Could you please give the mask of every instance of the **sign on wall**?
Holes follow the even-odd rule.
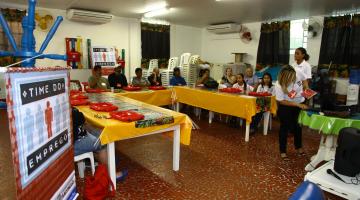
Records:
[[[83,53],[82,42],[82,38],[78,37],[79,38],[65,38],[66,47],[67,61],[67,66],[69,66],[73,68],[74,69],[80,69],[84,68],[83,63]]]
[[[103,75],[107,75],[111,74],[114,70],[115,65],[116,66],[115,47],[101,46],[92,46],[91,49],[92,61],[92,65],[93,67],[97,65],[103,66],[102,67],[102,71]]]
[[[17,199],[66,199],[76,194],[75,183],[75,177],[73,159],[72,138],[70,122],[69,87],[69,72],[67,68],[57,68],[53,70],[41,70],[34,68],[14,68],[8,70],[5,77],[7,94],[6,93],[10,132],[11,136],[12,152],[16,180],[17,194]]]

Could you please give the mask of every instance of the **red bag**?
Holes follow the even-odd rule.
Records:
[[[90,103],[90,108],[96,111],[108,112],[115,111],[119,108],[118,107],[110,103],[104,102],[101,102],[97,103]]]
[[[130,122],[135,121],[142,120],[144,119],[144,115],[138,113],[130,110],[126,110],[128,111],[120,111],[110,112],[110,114],[111,118],[116,119],[120,121],[126,122]]]
[[[164,90],[167,88],[163,86],[149,86],[148,89],[153,90]]]
[[[220,92],[231,93],[240,93],[243,91],[241,89],[237,88],[222,88],[224,89],[219,89]]]
[[[94,176],[86,177],[85,182],[84,193],[83,191],[84,196],[84,200],[103,200],[110,197],[114,197],[115,196],[115,192],[114,185],[109,176],[106,165],[100,163],[96,169]],[[109,186],[111,186],[111,191],[109,187]]]

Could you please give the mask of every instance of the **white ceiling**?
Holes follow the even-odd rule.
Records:
[[[174,8],[171,12],[158,18],[166,20],[172,23],[186,25],[201,27],[216,23],[229,22],[231,21],[239,23],[244,23],[262,21],[268,21],[274,19],[296,19],[305,18],[311,16],[332,14],[333,12],[360,9],[360,0],[222,0],[218,2],[214,0],[166,0],[169,7]],[[43,7],[61,9],[65,10],[69,8],[76,8],[97,11],[108,12],[120,17],[141,18],[142,14],[141,12],[148,4],[158,0],[66,0],[38,0],[38,6]],[[0,0],[3,2],[8,3],[27,4],[27,0]]]

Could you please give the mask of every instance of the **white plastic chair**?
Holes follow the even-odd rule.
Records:
[[[161,73],[162,75],[161,77],[162,81],[162,85],[164,86],[168,86],[173,75],[173,70],[177,65],[178,67],[178,62],[179,58],[177,57],[174,57],[170,58],[168,62],[168,66],[167,70],[163,70]]]
[[[158,67],[158,59],[152,59],[149,61],[149,65],[147,70],[142,70],[144,71],[142,73],[143,77],[147,78],[153,71],[153,69]]]
[[[85,164],[84,159],[90,159],[92,173],[94,176],[95,171],[95,167],[94,158],[93,152],[88,152],[74,157],[74,161],[77,162],[78,170],[80,178],[84,178],[84,176]]]
[[[190,58],[191,54],[192,53],[183,53],[180,58],[180,61],[179,66],[182,66],[190,64],[189,63]]]

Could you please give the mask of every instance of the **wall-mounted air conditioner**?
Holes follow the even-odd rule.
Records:
[[[221,24],[208,26],[207,29],[208,31],[213,33],[218,34],[232,33],[239,32],[240,30],[241,25],[234,23],[229,23],[225,24]]]
[[[67,19],[74,21],[84,22],[101,24],[110,22],[113,18],[113,15],[105,13],[89,11],[73,9],[69,9],[68,11],[67,9]]]

